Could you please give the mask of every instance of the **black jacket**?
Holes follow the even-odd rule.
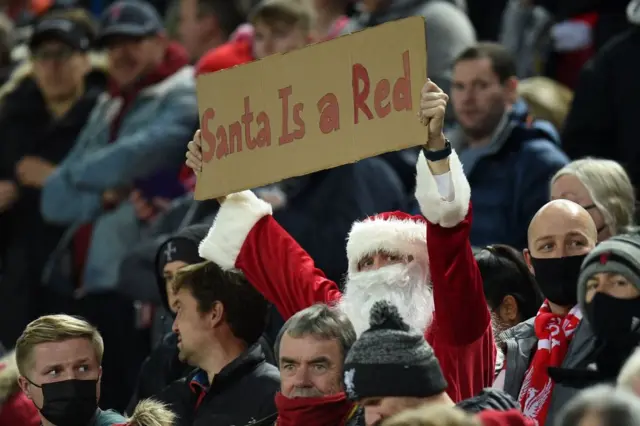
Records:
[[[0,340],[11,347],[26,325],[37,313],[35,302],[43,268],[50,254],[56,246],[65,228],[46,223],[40,214],[40,189],[19,186],[19,200],[7,211],[0,214],[0,311]],[[60,163],[71,149],[99,96],[106,86],[106,76],[96,69],[87,76],[85,93],[65,116],[56,120],[50,115],[40,91],[33,79],[28,76],[19,81],[14,89],[5,95],[0,104],[0,180],[10,180],[16,183],[15,172],[16,165],[25,156],[39,157],[54,164]]]
[[[173,333],[168,333],[146,359],[141,366],[135,390],[126,411],[130,415],[136,406],[143,399],[154,397],[162,392],[168,385],[177,380],[188,375],[194,368],[181,362],[178,357],[177,340],[177,336]]]
[[[640,60],[635,55],[640,49],[640,28],[636,28],[615,38],[604,47],[583,68],[576,89],[571,109],[565,123],[561,138],[563,149],[571,159],[578,159],[587,156],[612,159],[622,164],[627,169],[635,189],[640,186],[640,146],[637,142],[636,112],[640,106],[640,98],[636,95],[640,90]]]
[[[240,426],[264,419],[276,413],[274,397],[280,386],[279,372],[276,367],[267,363],[260,345],[256,344],[220,371],[209,387],[206,374],[203,370],[197,369],[185,378],[171,384],[159,396],[160,401],[167,403],[178,416],[176,426]]]

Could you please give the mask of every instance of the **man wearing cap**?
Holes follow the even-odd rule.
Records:
[[[425,217],[409,215],[399,211],[383,213],[353,224],[347,241],[348,274],[344,292],[315,267],[314,262],[292,237],[272,218],[272,207],[248,191],[229,195],[223,203],[209,234],[200,247],[200,255],[227,269],[238,268],[274,304],[285,319],[302,309],[316,303],[337,304],[348,315],[358,335],[367,328],[370,309],[377,300],[387,299],[397,306],[405,322],[424,333],[440,362],[449,386],[447,391],[452,400],[457,401],[473,396],[494,382],[495,351],[489,311],[484,297],[482,280],[469,243],[471,220],[470,189],[457,156],[442,134],[444,115],[448,98],[437,85],[429,81],[423,87],[420,113],[424,120],[429,120],[429,141],[418,159],[416,195]],[[187,154],[187,164],[197,172],[201,167],[200,136],[197,132]]]
[[[148,3],[124,1],[114,3],[103,15],[98,40],[100,45],[106,47],[110,80],[108,92],[95,107],[73,150],[46,181],[43,190],[41,208],[44,217],[50,222],[70,226],[53,259],[52,276],[69,267],[60,263],[65,251],[73,253],[72,272],[58,277],[68,287],[82,287],[84,292],[114,288],[117,280],[117,267],[126,249],[139,238],[140,227],[145,221],[136,205],[126,202],[128,191],[121,189],[134,187],[135,201],[150,199],[160,195],[161,189],[153,186],[154,177],[172,189],[163,195],[171,198],[182,193],[177,187],[178,164],[177,153],[181,151],[181,139],[197,125],[197,110],[193,72],[185,52],[179,45],[168,41],[157,12]]]
[[[596,345],[595,368],[587,370],[583,364],[577,368],[582,371],[575,372],[578,387],[583,388],[598,382],[613,382],[618,376],[623,365],[640,344],[640,234],[627,234],[615,236],[599,244],[587,255],[582,264],[578,281],[578,300],[581,311],[585,314],[591,329],[596,337]]]
[[[41,211],[47,221],[69,227],[52,256],[44,278],[50,288],[68,298],[72,296],[84,299],[84,305],[96,299],[89,319],[101,328],[106,341],[116,340],[123,346],[137,342],[134,324],[117,325],[113,318],[112,311],[124,312],[122,318],[134,318],[134,305],[115,293],[120,263],[130,247],[137,242],[155,211],[160,210],[167,200],[185,193],[178,179],[184,141],[197,125],[197,106],[193,73],[187,54],[179,45],[168,40],[159,15],[149,3],[125,0],[113,3],[102,15],[97,43],[106,49],[110,81],[107,93],[94,108],[72,151],[45,182],[41,199]],[[124,408],[133,382],[124,371],[109,368],[110,377],[124,382],[105,393],[105,399],[118,408]],[[130,353],[115,363],[122,368],[136,369],[142,357]],[[117,402],[111,402],[109,395],[115,397]]]
[[[423,335],[404,322],[396,306],[386,301],[377,301],[370,312],[370,328],[362,333],[349,351],[344,364],[344,387],[349,398],[364,407],[365,422],[368,426],[378,424],[382,420],[399,412],[427,403],[455,405],[446,392],[448,386],[433,350],[425,340]]]
[[[87,121],[91,110],[106,87],[107,79],[104,66],[90,57],[89,50],[95,36],[95,24],[85,11],[67,10],[48,15],[38,22],[29,41],[30,60],[16,70],[1,94],[0,125],[0,216],[0,260],[3,275],[0,289],[0,341],[11,348],[27,323],[38,315],[38,302],[47,299],[42,296],[41,275],[48,256],[55,248],[64,231],[63,227],[44,222],[39,210],[41,189],[48,176],[54,172],[56,165],[62,162],[73,146],[76,138]]]
[[[404,322],[395,306],[386,301],[377,301],[371,310],[369,329],[362,333],[349,351],[345,361],[344,372],[344,386],[349,398],[364,408],[365,421],[367,425],[378,425],[385,419],[412,408],[426,404],[453,406],[453,402],[446,392],[447,386],[442,370],[433,350],[425,340],[423,335],[413,330]],[[477,396],[460,402],[457,406],[467,412],[481,416],[502,417],[518,416],[518,403],[503,392],[495,389],[487,388]]]

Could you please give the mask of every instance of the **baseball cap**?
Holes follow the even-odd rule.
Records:
[[[97,42],[101,45],[107,43],[109,38],[119,36],[141,38],[157,34],[164,31],[164,27],[162,19],[154,7],[145,2],[132,0],[122,0],[114,3],[105,11],[101,17],[100,28]]]
[[[86,51],[90,49],[91,45],[91,39],[89,33],[83,25],[72,20],[60,17],[54,18],[46,18],[37,23],[29,42],[29,47],[31,51],[35,50],[43,41],[54,40],[59,41],[69,46],[75,50],[82,51]]]

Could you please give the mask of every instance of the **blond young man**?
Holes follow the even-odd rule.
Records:
[[[161,404],[151,401],[142,401],[129,420],[115,411],[103,411],[98,408],[102,370],[101,364],[104,351],[103,339],[97,329],[87,322],[79,318],[61,314],[40,317],[29,324],[18,340],[16,346],[16,362],[20,374],[18,380],[21,389],[33,403],[39,412],[43,426],[117,426],[121,425],[150,426],[173,426],[175,416]]]

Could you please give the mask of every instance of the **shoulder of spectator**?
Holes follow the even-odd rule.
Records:
[[[569,159],[556,142],[550,139],[538,138],[525,142],[522,146],[520,153],[520,157],[524,159],[525,162],[532,166],[537,164],[551,166],[563,166],[570,161]]]
[[[190,93],[195,99],[195,75],[194,68],[188,64],[176,72],[176,73],[157,84],[147,88],[142,91],[141,95],[162,96],[168,96],[177,93]]]
[[[0,88],[0,101],[6,97],[10,93],[16,90],[24,80],[31,77],[32,73],[32,65],[30,61],[25,61],[14,69],[9,78]]]

